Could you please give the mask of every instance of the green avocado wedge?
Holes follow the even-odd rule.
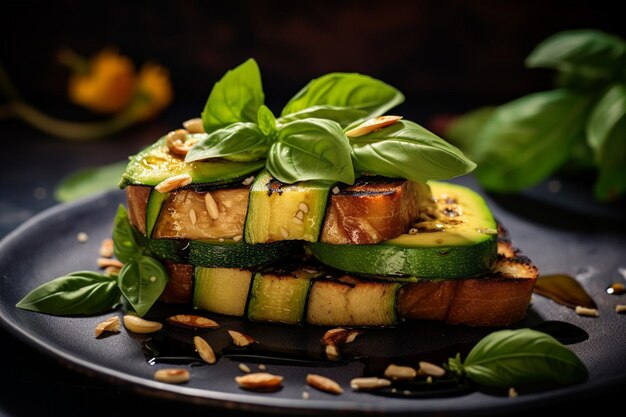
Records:
[[[322,243],[307,243],[307,248],[320,262],[342,271],[359,274],[398,276],[412,276],[422,278],[464,278],[483,275],[490,272],[497,257],[497,224],[485,201],[480,195],[466,187],[444,182],[429,182],[435,203],[429,212],[419,214],[422,220],[414,225],[413,232],[373,245],[338,245]]]
[[[138,185],[153,186],[170,177],[183,174],[189,174],[192,179],[192,185],[200,185],[219,186],[240,181],[262,169],[266,165],[264,160],[245,162],[236,162],[220,159],[185,163],[183,158],[171,154],[167,148],[166,137],[163,137],[156,142],[130,158],[130,160],[119,184],[121,189],[129,185]]]

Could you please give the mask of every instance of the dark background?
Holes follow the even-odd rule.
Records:
[[[404,91],[407,100],[397,112],[426,126],[437,115],[462,112],[483,105],[502,103],[524,94],[551,88],[551,71],[525,69],[523,60],[537,43],[559,30],[593,28],[626,36],[625,16],[607,1],[463,1],[459,0],[306,2],[211,1],[143,2],[58,0],[51,2],[3,1],[0,7],[0,61],[25,100],[51,115],[74,120],[91,120],[97,116],[68,102],[65,90],[69,71],[57,62],[56,55],[63,46],[89,56],[110,45],[139,65],[153,59],[169,69],[175,93],[174,101],[158,118],[97,142],[75,143],[53,138],[15,119],[0,119],[0,238],[38,212],[55,204],[52,191],[62,177],[78,169],[118,161],[170,130],[179,126],[181,121],[199,114],[212,86],[225,72],[253,56],[261,67],[267,104],[278,113],[287,100],[311,79],[332,71],[356,71],[379,78]],[[191,414],[194,407],[143,400],[125,389],[86,377],[29,348],[4,330],[0,330],[3,381],[0,393],[0,415],[105,415],[147,412]],[[608,401],[624,394],[622,390],[569,405],[571,410]],[[561,405],[545,410],[567,412],[567,406]],[[214,415],[213,410],[200,410],[203,415]]]
[[[63,0],[43,3],[27,1],[3,1],[0,46],[0,59],[24,96],[48,112],[65,115],[69,110],[63,107],[68,70],[56,61],[59,48],[68,47],[88,57],[106,46],[114,47],[138,64],[154,59],[170,69],[176,95],[174,106],[191,102],[200,110],[213,84],[227,70],[254,56],[261,68],[267,100],[275,112],[310,79],[332,71],[357,71],[385,80],[405,93],[409,110],[445,112],[460,111],[483,104],[497,104],[530,92],[548,88],[551,80],[550,71],[524,69],[523,60],[538,42],[560,30],[594,28],[620,35],[626,34],[623,15],[609,1],[471,1],[467,0],[375,1],[326,1],[294,2],[229,0],[225,1],[128,2]]]

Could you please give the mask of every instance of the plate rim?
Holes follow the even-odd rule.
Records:
[[[232,411],[274,413],[287,412],[302,415],[318,414],[322,411],[335,415],[360,415],[364,413],[378,415],[387,414],[400,415],[405,414],[446,412],[455,415],[472,414],[478,412],[493,414],[504,411],[510,411],[511,404],[515,406],[517,411],[529,410],[544,405],[548,400],[552,406],[562,403],[571,398],[583,395],[589,398],[602,393],[603,389],[610,389],[626,383],[626,374],[589,381],[580,384],[517,397],[514,404],[509,398],[489,397],[496,401],[485,407],[462,408],[454,405],[442,408],[440,404],[443,399],[421,400],[421,406],[415,409],[410,406],[417,399],[405,399],[407,406],[395,406],[390,409],[380,407],[373,403],[350,401],[306,400],[298,398],[282,398],[258,396],[244,393],[231,393],[162,383],[108,368],[46,343],[34,332],[23,329],[10,318],[6,316],[3,305],[10,306],[3,302],[0,309],[0,325],[20,341],[55,359],[67,368],[86,376],[117,385],[146,396],[189,404],[213,407]],[[72,210],[95,204],[100,200],[107,204],[115,203],[121,197],[120,190],[106,190],[96,194],[70,202],[57,204],[39,212],[18,226],[0,240],[0,258],[5,256],[6,248],[19,239],[21,234],[41,222]],[[345,404],[351,404],[353,408],[346,408]],[[0,302],[4,297],[0,293]]]

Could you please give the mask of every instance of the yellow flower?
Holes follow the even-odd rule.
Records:
[[[135,84],[135,72],[132,62],[126,57],[120,55],[112,50],[103,50],[88,62],[87,73],[76,73],[71,76],[69,83],[69,91],[70,99],[75,103],[86,107],[95,112],[108,114],[117,113],[127,107],[133,97]]]
[[[146,63],[142,68],[137,78],[135,94],[136,100],[134,112],[137,119],[142,120],[149,119],[157,114],[170,103],[173,97],[173,90],[170,81],[168,71],[163,67],[153,63]]]

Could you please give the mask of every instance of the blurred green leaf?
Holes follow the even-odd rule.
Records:
[[[596,80],[609,80],[615,77],[626,61],[626,43],[620,38],[598,30],[583,29],[559,32],[549,37],[536,46],[526,60],[526,66],[530,68],[548,68],[555,69],[561,72],[560,83],[568,86],[583,84]]]
[[[473,151],[476,147],[476,141],[479,139],[481,130],[496,111],[496,107],[490,106],[484,106],[468,112],[454,120],[445,131],[444,136],[447,140],[462,150],[470,159],[474,159]]]
[[[626,84],[615,84],[606,92],[594,107],[586,127],[587,133],[587,142],[592,150],[599,174],[596,182],[594,191],[597,198],[601,200],[613,200],[622,195],[626,190]]]
[[[54,192],[55,199],[60,202],[68,202],[107,190],[116,188],[129,161],[121,161],[114,163],[98,167],[89,168],[75,172],[63,178],[57,186]]]
[[[522,97],[499,107],[483,128],[474,150],[478,165],[476,175],[482,186],[489,190],[504,192],[518,191],[536,184],[553,173],[564,164],[577,140],[581,140],[584,133],[584,125],[591,101],[589,97],[563,89],[537,93]]]

